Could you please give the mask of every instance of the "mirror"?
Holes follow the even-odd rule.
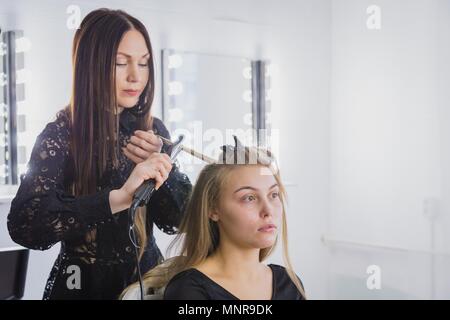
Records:
[[[26,171],[26,164],[27,160],[26,147],[18,142],[19,134],[25,131],[25,115],[20,112],[22,108],[22,103],[25,99],[25,88],[26,70],[24,66],[24,58],[25,52],[29,46],[27,39],[23,35],[23,31],[19,30],[12,31],[0,32],[1,37],[0,46],[0,184],[7,185],[17,185],[19,181],[20,175]]]
[[[270,96],[267,92],[270,84],[265,61],[253,61],[247,58],[179,51],[165,48],[162,52],[163,92],[163,120],[172,136],[185,135],[185,141],[184,145],[215,159],[219,156],[221,146],[225,144],[234,144],[232,135],[236,135],[245,144],[265,146],[267,138],[267,116],[270,110]],[[178,157],[178,161],[181,168],[189,177],[194,182],[198,174],[205,163],[182,152]]]

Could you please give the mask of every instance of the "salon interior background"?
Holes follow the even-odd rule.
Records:
[[[146,22],[157,55],[155,61],[161,70],[161,49],[172,48],[178,50],[271,61],[271,111],[269,117],[272,127],[280,132],[279,157],[289,196],[288,216],[290,248],[296,272],[301,275],[311,299],[380,298],[450,298],[450,222],[450,22],[450,0],[326,0],[270,1],[266,0],[226,1],[194,0],[64,1],[0,1],[0,27],[4,30],[23,30],[30,44],[26,56],[26,96],[19,108],[26,117],[26,131],[19,136],[29,152],[38,133],[69,100],[71,85],[71,42],[75,31],[67,27],[68,7],[73,4],[80,8],[82,16],[98,7],[122,8]],[[48,273],[59,249],[58,245],[45,252],[31,251],[24,299],[40,299]],[[6,217],[14,188],[2,186],[0,210],[0,248],[14,246],[7,234]],[[158,77],[154,114],[159,117],[162,112],[161,75]],[[157,238],[163,251],[171,238],[158,231]],[[379,276],[380,287],[372,287],[371,276]],[[271,260],[282,264],[281,255],[278,251]],[[380,24],[370,18],[379,13]]]

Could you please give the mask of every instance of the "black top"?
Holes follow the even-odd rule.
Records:
[[[164,294],[164,299],[171,300],[239,300],[239,299],[196,268],[190,268],[174,276],[167,285]],[[273,274],[272,289],[272,296],[271,300],[304,300],[304,298],[290,278],[285,268],[279,265],[269,264]],[[302,287],[303,285],[300,280]]]
[[[135,164],[120,151],[118,168],[113,168],[111,161],[108,165],[108,170],[97,186],[98,193],[75,197],[69,192],[73,179],[73,161],[69,152],[70,134],[70,122],[67,108],[57,113],[56,120],[47,124],[42,133],[38,136],[32,151],[26,174],[22,176],[18,191],[12,202],[8,220],[8,228],[11,238],[17,243],[30,249],[45,250],[61,241],[61,251],[52,269],[44,291],[43,299],[116,299],[125,287],[136,280],[135,269],[135,252],[128,234],[128,209],[113,215],[109,203],[109,192],[122,186],[128,178]],[[167,234],[174,234],[181,220],[184,206],[192,187],[188,178],[174,165],[166,182],[154,193],[147,206],[146,222],[148,238],[148,244],[140,263],[142,274],[154,266],[163,258],[153,235],[153,223]],[[125,147],[136,128],[136,118],[127,108],[120,115],[119,141],[121,146]],[[154,118],[153,125],[153,132],[170,139],[169,133],[161,120]],[[80,288],[76,287],[75,273],[80,274]],[[167,146],[163,146],[162,152],[167,151]],[[69,289],[67,283],[71,284]]]

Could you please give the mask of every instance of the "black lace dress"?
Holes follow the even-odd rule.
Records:
[[[122,187],[135,165],[121,151],[119,169],[113,169],[111,164],[104,179],[98,183],[96,194],[75,197],[68,191],[73,180],[73,171],[69,148],[70,124],[66,109],[57,113],[55,121],[48,123],[42,133],[38,136],[31,155],[26,174],[22,176],[18,191],[12,202],[8,218],[8,228],[11,238],[17,243],[30,249],[45,250],[61,241],[61,250],[50,273],[44,292],[43,299],[116,299],[126,286],[137,280],[135,272],[135,251],[128,234],[127,210],[113,215],[109,203],[109,191]],[[189,179],[174,165],[169,177],[159,190],[155,192],[147,206],[147,215],[146,222],[148,237],[148,244],[140,263],[143,274],[162,260],[162,255],[156,244],[153,234],[153,223],[167,234],[175,234],[182,216],[183,208],[192,188]],[[119,137],[121,146],[125,147],[136,128],[136,117],[126,109],[120,115],[120,128]],[[161,120],[154,118],[153,129],[155,133],[170,139],[169,134]],[[73,279],[79,274],[79,279]],[[162,152],[166,151],[165,145]]]

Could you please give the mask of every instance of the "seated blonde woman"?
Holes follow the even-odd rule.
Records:
[[[269,153],[254,148],[242,147],[236,139],[236,148],[224,147],[223,163],[206,165],[201,172],[195,185],[177,236],[168,249],[180,245],[183,254],[170,259],[146,273],[143,280],[148,295],[146,299],[162,298],[176,300],[270,300],[300,300],[305,299],[303,285],[292,269],[287,248],[287,226],[285,210],[285,191],[273,159]],[[274,249],[279,237],[282,239],[285,267],[274,264],[267,265],[263,263]],[[138,284],[133,284],[123,292],[122,299],[140,299]],[[238,162],[240,155],[243,161]]]

